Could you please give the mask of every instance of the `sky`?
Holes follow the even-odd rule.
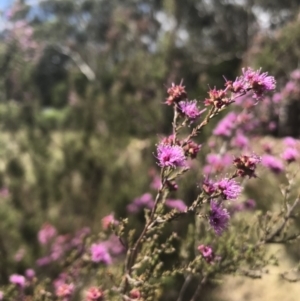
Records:
[[[12,4],[14,0],[0,0],[0,31],[1,33],[3,29],[5,29],[7,21],[5,17],[5,14],[3,15],[11,5]]]
[[[0,10],[4,10],[8,8],[13,2],[13,0],[0,0]]]

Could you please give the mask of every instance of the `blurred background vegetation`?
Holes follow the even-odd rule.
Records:
[[[0,283],[7,281],[7,276],[16,269],[22,270],[24,266],[33,265],[33,259],[39,252],[36,233],[45,221],[55,224],[61,233],[71,232],[83,226],[89,226],[96,231],[103,216],[114,211],[117,217],[126,216],[126,207],[135,197],[148,191],[155,160],[153,154],[159,135],[170,134],[172,113],[164,104],[166,86],[183,79],[190,98],[204,99],[209,86],[223,87],[223,75],[233,80],[243,66],[261,67],[276,77],[280,85],[286,81],[290,72],[298,67],[300,62],[300,5],[298,0],[90,0],[39,0],[33,1],[8,1],[1,14],[0,51],[0,247]],[[188,203],[196,194],[195,178],[183,182],[179,194]],[[14,255],[21,249],[25,250],[24,260],[16,263]],[[201,137],[201,144],[206,138]]]

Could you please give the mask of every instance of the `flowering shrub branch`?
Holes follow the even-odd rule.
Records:
[[[300,201],[299,195],[291,202],[296,173],[293,177],[287,172],[288,183],[282,191],[282,209],[277,213],[252,213],[250,222],[242,218],[238,220],[240,212],[254,209],[255,200],[237,201],[244,193],[246,183],[258,181],[260,176],[257,170],[263,161],[258,155],[249,152],[248,141],[242,136],[255,128],[250,122],[249,111],[263,104],[266,93],[275,90],[275,79],[267,74],[247,68],[243,70],[243,74],[233,82],[226,80],[224,90],[210,89],[201,107],[201,101],[189,100],[182,82],[178,85],[173,84],[167,91],[168,95],[165,104],[173,107],[172,135],[164,138],[158,143],[155,157],[160,168],[160,175],[153,184],[157,192],[154,199],[150,192],[136,198],[126,209],[132,215],[138,213],[141,209],[145,209],[145,220],[142,228],[130,228],[130,220],[124,219],[118,222],[112,213],[102,219],[102,231],[96,237],[86,228],[80,229],[74,236],[62,235],[50,224],[45,223],[38,234],[38,240],[45,255],[36,261],[38,267],[45,269],[59,263],[60,272],[53,282],[54,289],[50,287],[48,280],[37,278],[34,269],[27,270],[26,275],[12,274],[9,279],[11,286],[3,289],[4,297],[8,300],[15,298],[22,300],[27,296],[32,296],[32,300],[122,300],[157,300],[162,297],[163,288],[170,281],[174,287],[180,286],[175,300],[180,301],[184,300],[197,301],[206,282],[218,280],[220,275],[237,273],[253,278],[261,278],[266,265],[278,262],[274,255],[269,255],[264,247],[270,243],[284,244],[299,239],[300,235],[292,225],[296,209]],[[194,140],[201,135],[203,129],[214,118],[231,106],[238,105],[242,102],[243,112],[239,114],[232,112],[219,122],[213,136],[224,140],[218,154],[209,153],[205,159],[210,167],[193,165],[198,153],[208,146],[213,150],[216,144],[214,139],[198,145]],[[195,167],[200,171],[197,196],[191,202],[168,198],[179,189],[178,183],[182,176],[192,172]],[[298,151],[289,138],[289,152],[283,156],[288,166],[298,159]],[[179,221],[184,223],[187,216],[192,217],[194,222],[187,225],[186,234],[181,237],[174,228]],[[266,165],[276,175],[282,170],[278,164],[269,158]],[[298,281],[297,277],[291,278],[288,270],[280,275],[288,281]],[[234,156],[227,154],[238,145],[240,150]],[[173,255],[176,259],[169,263],[164,260]],[[233,233],[230,228],[239,226],[239,231]],[[232,169],[225,173],[226,165]]]
[[[226,88],[222,90],[210,89],[209,96],[204,102],[205,106],[210,106],[209,110],[202,122],[195,126],[188,136],[180,141],[178,138],[179,130],[183,128],[189,120],[192,124],[205,110],[200,111],[197,106],[197,101],[188,101],[186,92],[182,82],[178,85],[173,84],[168,90],[169,95],[166,101],[166,104],[174,107],[173,130],[173,136],[164,139],[157,145],[157,154],[158,164],[161,168],[161,185],[156,196],[152,210],[140,235],[132,248],[130,248],[127,254],[125,283],[122,290],[124,295],[128,289],[128,277],[132,277],[132,269],[138,257],[138,252],[144,242],[150,230],[153,232],[156,227],[160,227],[169,222],[186,214],[196,212],[206,203],[210,203],[210,210],[208,215],[199,214],[202,216],[207,216],[210,224],[217,235],[221,235],[227,228],[230,217],[229,212],[222,205],[220,198],[224,200],[237,198],[242,190],[238,183],[233,180],[236,177],[255,177],[255,169],[260,160],[257,156],[248,156],[244,155],[234,160],[234,163],[237,169],[231,177],[223,179],[215,183],[206,182],[203,184],[202,191],[193,203],[183,211],[172,210],[171,212],[163,215],[158,204],[165,204],[169,191],[169,186],[166,184],[177,180],[179,176],[188,171],[186,160],[188,156],[194,159],[200,147],[190,140],[198,136],[209,121],[234,102],[238,98],[251,92],[256,100],[261,100],[266,91],[274,90],[275,86],[275,79],[266,73],[260,73],[249,68],[243,71],[243,75],[232,82],[226,81]],[[196,299],[200,287],[198,287],[192,300]],[[202,284],[206,282],[207,275],[201,281]],[[179,122],[180,116],[184,118],[182,123]],[[274,236],[279,233],[281,228],[274,233]],[[190,144],[193,148],[185,148]],[[176,168],[183,168],[177,172]],[[270,237],[265,242],[269,242]],[[285,224],[281,226],[284,228]]]

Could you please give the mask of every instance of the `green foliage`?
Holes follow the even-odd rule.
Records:
[[[299,66],[300,44],[300,36],[299,21],[295,21],[288,24],[278,31],[276,35],[268,37],[269,36],[262,36],[257,38],[257,42],[250,52],[250,60],[254,62],[256,66],[262,67],[263,69],[268,70],[277,76],[278,79],[287,80],[289,75],[293,70]]]

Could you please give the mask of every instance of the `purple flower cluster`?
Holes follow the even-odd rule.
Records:
[[[200,194],[189,209],[182,199],[168,199],[168,193],[177,189],[177,177],[183,174],[186,170],[173,170],[180,167],[187,167],[187,160],[195,158],[202,146],[192,141],[202,130],[202,126],[206,125],[209,119],[217,115],[227,106],[234,103],[237,98],[251,91],[254,97],[250,100],[245,98],[240,105],[247,109],[256,104],[266,92],[274,90],[276,85],[275,79],[266,73],[248,68],[243,70],[243,74],[233,82],[226,82],[224,90],[210,89],[209,98],[205,99],[204,104],[212,106],[208,111],[209,115],[184,138],[185,131],[179,131],[181,127],[186,125],[186,120],[193,122],[202,114],[197,105],[197,100],[189,101],[184,86],[172,84],[168,91],[167,105],[173,105],[175,110],[173,135],[165,138],[157,145],[156,157],[158,165],[163,169],[159,178],[156,171],[152,172],[153,181],[150,187],[159,191],[157,201],[165,204],[168,210],[173,209],[177,210],[174,216],[177,217],[194,210],[198,206],[207,211],[202,215],[207,217],[207,222],[214,233],[220,237],[229,227],[230,213],[253,209],[256,205],[254,200],[228,202],[239,198],[242,192],[242,186],[236,179],[240,177],[256,177],[256,169],[261,160],[257,155],[243,155],[233,159],[233,148],[248,149],[250,144],[246,134],[255,128],[255,114],[249,114],[247,110],[240,114],[233,112],[229,113],[217,126],[214,131],[212,144],[208,145],[212,150],[206,158],[205,174],[216,180],[211,180],[206,176]],[[36,262],[40,267],[55,261],[62,260],[71,254],[83,259],[72,263],[66,269],[54,282],[55,294],[57,299],[64,301],[70,301],[82,285],[75,286],[78,281],[83,279],[81,272],[86,262],[85,258],[89,259],[88,264],[100,268],[114,263],[116,257],[126,251],[121,238],[113,234],[105,240],[91,242],[87,237],[90,231],[86,228],[80,230],[74,235],[58,235],[56,228],[48,223],[43,225],[38,234],[38,239],[47,255]],[[173,212],[166,215],[158,210],[151,212],[150,220],[146,222],[145,228],[132,253],[128,252],[128,271],[134,270],[134,266],[139,257],[137,252],[145,247],[143,243],[150,229],[154,229],[159,221],[159,214],[173,217]],[[155,201],[151,193],[145,193],[132,201],[127,207],[128,214],[140,212],[143,208],[154,209]],[[25,273],[26,277],[16,274],[11,275],[9,280],[21,291],[25,286],[29,287],[38,280],[33,269],[28,269]],[[129,273],[124,279],[128,282],[124,291],[125,298],[132,300],[145,298],[144,291],[130,279],[134,276]],[[284,168],[283,162],[272,155],[272,147],[269,147],[269,154],[262,158],[263,164],[275,172],[281,172]],[[299,155],[295,140],[290,139],[286,143],[287,147],[281,155],[284,160],[289,163],[298,159]],[[201,243],[197,248],[204,260],[209,264],[213,264],[221,258],[216,256],[212,247]],[[83,298],[88,301],[102,301],[106,293],[100,287],[92,286],[87,289]],[[112,213],[101,219],[103,235],[108,233],[110,225],[119,226]],[[294,83],[290,83],[285,89],[291,93],[295,93],[296,87]],[[234,165],[237,169],[232,173],[227,173],[226,168]],[[226,141],[221,146],[218,154],[218,144],[222,137]],[[300,81],[300,71],[293,77]],[[23,252],[17,252],[18,258],[24,256]],[[272,98],[268,98],[265,103],[272,103]],[[186,119],[180,124],[177,118]],[[220,179],[220,173],[228,175]],[[268,126],[277,126],[267,121]],[[106,291],[106,283],[101,283]],[[75,295],[82,296],[80,291]],[[4,298],[0,291],[0,299]]]
[[[24,257],[25,253],[26,252],[24,248],[20,248],[16,253],[14,256],[14,260],[17,262],[21,261]]]
[[[212,263],[214,260],[215,256],[213,251],[211,247],[206,245],[199,245],[197,249],[198,249],[198,250],[201,254],[204,259],[209,263]]]
[[[44,245],[48,244],[51,240],[51,239],[55,237],[57,233],[57,231],[55,227],[48,223],[44,223],[42,227],[38,233],[38,239],[40,243],[40,244]]]
[[[119,239],[116,235],[112,234],[108,239],[101,242],[92,244],[90,248],[90,252],[92,261],[98,263],[100,262],[108,265],[112,263],[112,258],[123,253],[124,253],[125,250]]]
[[[170,88],[168,88],[167,92],[169,96],[168,97],[165,103],[169,105],[180,102],[181,100],[185,100],[187,98],[187,94],[185,90],[185,86],[182,85],[182,81],[179,85],[175,85],[173,82]]]
[[[102,242],[102,244],[107,250],[111,255],[112,257],[117,256],[125,252],[124,246],[121,243],[118,237],[114,234],[111,234],[108,239]]]
[[[157,157],[159,161],[159,165],[162,167],[170,167],[174,168],[178,167],[182,167],[186,166],[186,159],[183,148],[181,146],[175,145],[171,145],[160,143],[157,148]]]
[[[59,297],[64,298],[62,299],[66,301],[70,299],[74,292],[75,287],[73,283],[68,284],[66,283],[61,283],[56,289],[56,296]]]
[[[298,143],[298,141],[292,137],[285,137],[283,140],[284,144],[288,147],[296,147]]]
[[[105,264],[108,265],[112,263],[112,256],[116,256],[121,254],[125,251],[124,247],[117,236],[113,234],[105,241],[103,241],[99,243],[92,244],[90,248],[91,257],[92,261],[96,263],[100,263],[100,262]]]
[[[10,283],[14,284],[21,288],[24,288],[26,283],[26,280],[24,276],[17,274],[12,274],[9,279]]]
[[[274,156],[270,155],[266,155],[262,156],[262,165],[268,168],[272,171],[277,174],[282,172],[284,170],[284,166],[282,161]]]
[[[214,89],[210,89],[209,93],[208,91],[209,98],[206,98],[204,101],[205,106],[209,106],[211,105],[215,107],[216,108],[220,109],[223,107],[225,107],[232,103],[232,100],[226,96],[227,91],[225,90],[217,90],[215,87]]]
[[[299,69],[295,69],[290,75],[290,79],[282,90],[280,94],[279,94],[281,99],[298,99],[300,95],[300,80],[299,75],[300,71]]]
[[[230,216],[228,211],[215,201],[211,201],[210,206],[211,204],[211,208],[209,214],[209,222],[215,233],[220,236],[228,227]]]
[[[223,155],[212,153],[211,153],[206,156],[206,160],[207,164],[203,167],[204,174],[219,173],[223,172],[225,168],[226,168],[232,164],[232,156],[226,153]]]
[[[254,177],[256,177],[255,170],[256,172],[257,165],[261,162],[261,158],[259,156],[255,155],[242,155],[242,156],[235,158],[233,161],[234,164],[237,169],[236,173],[241,177],[243,177],[248,176],[249,178]]]
[[[186,156],[192,158],[192,159],[196,158],[197,155],[201,148],[201,145],[198,144],[190,140],[189,142],[188,140],[183,148]]]
[[[91,254],[91,258],[93,262],[98,263],[110,264],[112,263],[112,259],[108,251],[106,246],[102,243],[97,243],[99,244],[92,244],[91,248],[90,249]]]
[[[35,276],[35,271],[32,269],[26,269],[25,274],[25,275],[28,280],[32,280]]]
[[[188,119],[192,120],[192,121],[197,119],[203,112],[204,111],[200,111],[197,106],[197,101],[195,100],[193,101],[183,101],[179,102],[178,108],[181,113],[185,115]]]
[[[254,99],[261,99],[265,92],[272,91],[276,88],[276,82],[273,76],[269,76],[267,72],[261,73],[261,69],[257,70],[256,71],[251,68],[248,67],[247,69],[244,68],[242,69],[243,75],[239,77],[234,81],[232,85],[233,87],[233,91],[236,93],[246,92],[250,90],[252,90],[253,94]]]
[[[286,147],[284,151],[281,156],[287,163],[290,163],[296,161],[299,157],[299,151],[298,153],[299,147],[299,141],[291,137],[286,137],[283,141]]]
[[[152,209],[154,205],[154,200],[151,194],[152,193],[146,193],[134,199],[133,202],[128,205],[127,206],[127,211],[131,213],[135,213],[139,212],[142,208],[145,208]]]
[[[205,192],[209,195],[213,197],[215,197],[216,194],[221,196],[223,200],[233,200],[239,197],[240,193],[241,195],[242,188],[239,183],[238,183],[233,179],[224,178],[219,181],[215,182],[210,181],[212,180],[205,179],[203,184],[202,187]]]
[[[165,204],[167,204],[165,205],[172,209],[177,209],[177,210],[182,212],[186,210],[187,206],[186,205],[182,200],[178,199],[167,199]]]
[[[101,221],[102,225],[102,228],[105,230],[109,229],[110,225],[117,225],[118,223],[117,219],[116,221],[113,214],[109,214],[109,215],[104,216]]]
[[[99,301],[103,299],[104,295],[103,291],[100,289],[96,287],[90,287],[87,292],[86,297],[88,298],[85,300],[90,301]]]
[[[299,152],[294,148],[290,147],[285,149],[282,155],[282,158],[289,163],[296,161],[299,157]]]
[[[36,262],[38,266],[43,266],[48,265],[52,262],[56,261],[60,259],[71,251],[76,249],[79,253],[84,251],[84,240],[86,236],[90,233],[90,228],[84,227],[76,232],[74,236],[68,235],[64,235],[52,236],[51,234],[51,240],[47,240],[49,247],[49,252],[45,257],[39,258]],[[43,225],[42,230],[45,230],[45,227]],[[41,243],[45,242],[45,240],[42,240]],[[46,234],[47,239],[50,238]],[[54,234],[56,235],[56,230]]]
[[[214,182],[214,186],[215,190],[221,192],[222,196],[224,200],[232,200],[238,198],[241,193],[242,189],[242,187],[233,179],[224,178],[219,181],[215,183]]]
[[[249,139],[244,135],[242,131],[237,131],[236,135],[232,138],[231,142],[231,146],[236,147],[240,149],[246,149],[248,147],[249,143]]]
[[[237,118],[237,114],[233,112],[230,112],[218,123],[213,132],[214,135],[218,136],[229,137],[231,136],[233,131],[236,127]]]

